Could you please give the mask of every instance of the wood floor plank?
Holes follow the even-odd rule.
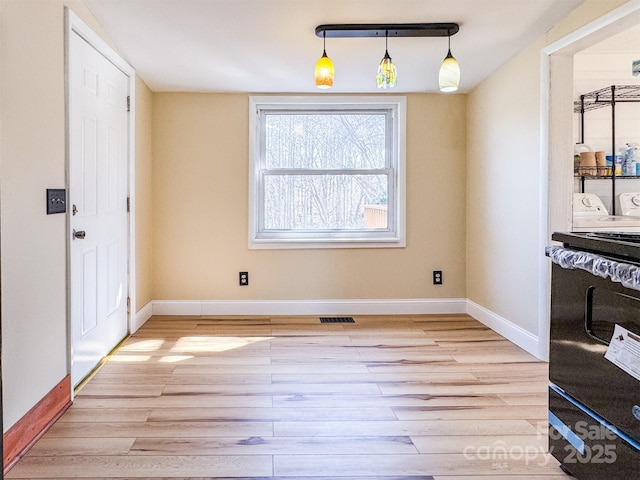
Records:
[[[484,327],[474,328],[473,322],[466,322],[455,325],[449,322],[441,322],[438,329],[431,328],[425,331],[425,336],[430,339],[437,341],[439,343],[443,341],[463,341],[486,340],[504,340],[504,338],[488,328]]]
[[[209,394],[234,396],[251,395],[257,396],[264,395],[280,395],[313,394],[321,393],[330,395],[335,394],[361,394],[368,395],[380,393],[379,385],[374,382],[366,383],[285,383],[259,384],[247,385],[243,384],[211,385],[188,385],[172,384],[165,387],[163,392],[164,396],[174,395],[183,396],[188,395]],[[307,380],[313,380],[311,374]]]
[[[105,385],[97,382],[90,382],[83,387],[77,394],[76,398],[91,397],[119,398],[124,397],[128,398],[137,397],[147,398],[158,397],[163,393],[164,385],[143,385],[123,383]]]
[[[496,394],[525,393],[536,393],[545,388],[547,382],[517,382],[486,383],[466,383],[462,384],[453,382],[448,385],[424,383],[390,384],[379,384],[379,387],[383,394],[429,394],[433,395]]]
[[[109,364],[119,365],[124,364],[125,369],[131,366],[135,367],[143,363],[147,366],[163,368],[163,366],[167,366],[174,372],[182,366],[187,365],[222,366],[226,367],[225,371],[228,373],[230,367],[249,365],[247,366],[266,365],[271,365],[271,357],[263,355],[253,355],[243,356],[239,353],[235,355],[221,354],[207,354],[204,351],[202,355],[186,354],[159,355],[157,356],[141,354],[124,354],[112,355],[109,360]]]
[[[267,374],[258,375],[254,374],[211,374],[189,375],[155,374],[129,374],[125,375],[114,373],[108,373],[100,372],[92,378],[91,384],[100,384],[119,385],[124,384],[147,385],[166,385],[170,384],[185,385],[209,385],[244,384],[248,385],[263,384],[269,384],[273,381],[271,375]]]
[[[306,363],[276,363],[265,365],[237,365],[233,367],[233,372],[241,374],[249,374],[253,373],[258,374],[307,374],[320,369],[318,364],[310,363],[308,358]],[[348,362],[341,358],[339,361],[327,363],[321,363],[323,373],[368,373],[367,365]],[[177,375],[194,375],[212,373],[229,373],[229,366],[215,366],[203,364],[194,364],[192,365],[183,365],[177,366],[174,372]]]
[[[421,338],[414,335],[410,335],[399,337],[385,336],[385,338],[381,338],[378,336],[372,336],[366,337],[354,335],[348,335],[351,339],[351,346],[355,347],[368,348],[372,347],[382,349],[406,349],[419,348],[428,346],[431,347],[439,345],[435,340],[428,338]]]
[[[218,455],[214,457],[204,456],[75,456],[40,457],[31,456],[23,458],[19,469],[12,469],[5,478],[25,478],[30,479],[49,478],[100,477],[109,476],[135,478],[142,477],[163,478],[174,477],[178,471],[182,477],[219,477],[224,476],[237,477],[257,475],[268,476],[273,473],[272,456],[240,456]]]
[[[159,438],[170,437],[177,438],[200,437],[224,437],[237,436],[258,437],[273,436],[273,426],[271,422],[259,421],[242,421],[232,422],[228,421],[216,422],[199,421],[191,422],[184,421],[182,422],[115,422],[85,423],[81,422],[57,423],[46,433],[51,438],[116,438],[120,437],[131,438]]]
[[[131,455],[248,455],[315,454],[335,454],[335,455],[364,453],[369,454],[394,454],[407,453],[414,454],[418,451],[408,436],[400,437],[248,437],[220,438],[140,438],[136,440],[131,449]]]
[[[73,438],[56,437],[45,434],[26,455],[38,457],[45,456],[81,456],[104,455],[127,455],[136,439],[134,437],[98,438],[77,437]]]
[[[511,392],[507,393],[500,393],[498,396],[506,403],[510,405],[547,405],[548,399],[548,394],[546,390],[537,392],[516,393]]]
[[[318,422],[348,420],[353,421],[396,421],[396,415],[390,407],[341,407],[330,408],[321,407],[311,408],[293,408],[289,407],[279,408],[196,408],[154,409],[149,417],[148,422],[216,421],[233,421],[294,422]]]
[[[524,352],[513,352],[508,350],[504,352],[494,351],[491,356],[486,355],[486,352],[479,352],[467,354],[461,351],[452,353],[452,357],[458,362],[462,364],[473,363],[524,363],[536,362],[536,358]]]
[[[211,393],[212,394],[176,395],[164,395],[157,397],[114,397],[82,395],[75,398],[74,403],[75,408],[107,409],[126,408],[174,408],[187,406],[192,407],[210,407],[214,406],[223,407],[242,406],[247,408],[264,407],[269,407],[273,404],[271,397],[266,395],[222,395]]]
[[[141,329],[125,341],[75,397],[73,404],[5,478],[111,480],[119,479],[224,480],[489,480],[560,479],[557,463],[546,454],[548,366],[465,314],[437,315],[356,315],[354,324],[320,324],[318,316],[152,317]]]
[[[445,395],[441,396],[405,394],[407,395],[306,395],[273,396],[273,406],[290,408],[305,407],[315,407],[334,408],[346,405],[361,407],[378,407],[382,406],[395,407],[424,407],[428,408],[445,406],[462,408],[470,406],[474,407],[488,405],[507,405],[496,395],[463,395],[451,396]]]
[[[308,358],[320,358],[326,356],[339,356],[347,360],[353,358],[358,358],[360,354],[360,349],[351,345],[343,346],[334,346],[330,345],[326,346],[310,346],[302,347],[272,346],[269,354],[273,357],[297,357],[304,356]]]
[[[393,407],[393,410],[399,420],[461,420],[468,419],[472,420],[483,419],[494,419],[498,420],[513,419],[547,419],[548,409],[546,406],[469,406],[465,407],[461,406],[442,406],[440,407]]]
[[[280,335],[273,337],[270,342],[272,346],[296,348],[321,345],[323,346],[332,345],[342,346],[351,345],[352,337],[343,333],[342,334],[336,335],[322,335],[318,334],[314,335],[303,334],[293,335]]]
[[[527,420],[475,420],[471,422],[467,420],[422,420],[418,421],[383,421],[369,422],[365,421],[325,422],[284,422],[274,423],[274,436],[334,436],[338,435],[355,436],[373,436],[390,435],[394,436],[457,435],[535,435],[536,430]]]
[[[431,372],[425,375],[424,373],[408,374],[403,375],[401,380],[396,374],[369,373],[365,375],[360,374],[330,373],[320,372],[312,375],[313,383],[369,383],[373,382],[378,383],[406,383],[417,382],[438,383],[461,382],[471,382],[478,383],[478,377],[468,372],[453,371],[451,372]],[[309,374],[273,374],[271,380],[275,383],[307,383],[309,380]]]
[[[413,455],[404,454],[393,455],[341,455],[339,463],[332,455],[274,455],[274,474],[285,476],[296,475],[300,476],[317,474],[324,475],[356,475],[364,471],[372,471],[382,475],[445,475],[450,473],[473,475],[490,475],[499,476],[500,472],[511,475],[528,475],[532,478],[539,476],[543,477],[549,474],[557,474],[557,462],[547,454],[541,454],[539,458],[531,459],[511,459],[501,462],[490,459],[472,458],[463,454]]]
[[[405,364],[418,365],[443,365],[457,366],[457,370],[460,370],[459,364],[456,363],[451,356],[442,354],[437,351],[429,353],[422,351],[418,354],[414,353],[408,355],[402,352],[395,352],[389,351],[367,354],[360,353],[358,357],[345,360],[344,358],[327,356],[319,357],[311,357],[304,355],[299,357],[279,358],[272,358],[272,365],[283,364],[291,365],[302,364],[310,366],[340,363],[347,364],[360,364],[368,366],[379,365],[401,365]]]
[[[386,331],[384,336],[385,340],[407,339],[408,340],[433,340],[423,329],[415,328],[399,328],[389,329]],[[352,339],[353,342],[378,340],[380,339],[380,334],[375,332],[371,332],[366,329],[353,330],[353,329],[348,332],[348,336]]]
[[[175,370],[176,366],[175,364],[166,363],[156,364],[151,364],[144,362],[139,362],[132,364],[118,361],[110,358],[108,363],[104,364],[100,369],[98,373],[111,374],[119,374],[123,375],[134,374],[149,375],[170,374]]]
[[[477,371],[472,374],[480,381],[489,382],[508,378],[511,380],[525,381],[548,382],[548,371],[527,371],[521,368],[519,369],[513,369],[507,370],[507,369],[492,371]]]
[[[542,435],[506,435],[498,437],[490,435],[481,435],[475,436],[463,435],[455,436],[451,435],[435,436],[411,436],[411,440],[420,453],[429,454],[435,454],[477,452],[496,455],[511,451],[515,456],[527,451],[543,453],[547,451],[547,436]]]
[[[541,362],[519,362],[515,364],[511,363],[504,364],[500,363],[486,363],[482,362],[470,363],[465,363],[464,367],[450,356],[445,357],[436,357],[437,361],[435,360],[430,362],[428,357],[424,360],[419,360],[414,357],[410,359],[401,359],[393,361],[387,360],[374,360],[366,362],[368,366],[369,371],[376,373],[392,373],[400,376],[406,374],[417,373],[440,372],[456,372],[463,371],[471,373],[494,372],[498,373],[503,372],[502,378],[510,379],[508,372],[514,369],[520,371],[541,373],[539,370]],[[544,368],[545,373],[547,368],[545,363]]]
[[[128,407],[122,408],[102,408],[98,409],[84,408],[79,408],[71,408],[66,411],[58,421],[58,423],[77,422],[89,422],[93,423],[110,422],[146,422],[152,410],[151,408],[132,408]]]

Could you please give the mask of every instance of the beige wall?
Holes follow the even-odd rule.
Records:
[[[64,20],[64,6],[68,6],[106,40],[105,36],[81,0],[0,0],[1,17],[0,62],[3,66],[0,79],[0,110],[2,114],[0,162],[1,219],[2,325],[2,363],[5,430],[9,428],[67,375],[67,283],[66,228],[65,215],[45,215],[45,189],[66,187],[65,134]],[[141,298],[149,297],[151,275],[139,272]],[[143,137],[137,142],[139,149],[150,151],[149,141]],[[150,105],[149,94],[142,93],[143,101]],[[143,125],[148,106],[138,119]],[[139,189],[148,197],[148,187],[143,186]],[[140,262],[144,270],[149,261]],[[151,155],[144,154],[147,163]]]
[[[136,147],[135,151],[136,159],[135,187],[136,235],[136,299],[138,311],[152,300],[152,266],[153,260],[152,237],[152,215],[153,211],[152,192],[152,124],[153,94],[140,78],[136,78],[135,106],[136,124]]]
[[[538,54],[542,44],[536,44],[517,57],[477,88],[469,97],[467,201],[467,297],[477,303],[533,333],[537,334],[537,287],[539,278],[538,225],[540,214],[539,179],[539,89]]]
[[[153,226],[154,272],[153,295],[154,300],[303,299],[377,299],[456,298],[465,297],[465,216],[466,98],[462,95],[409,95],[407,110],[407,247],[403,249],[257,250],[248,250],[248,94],[155,93],[153,109]],[[431,273],[432,269],[444,270],[444,286],[432,286]],[[238,273],[242,269],[250,272],[250,287],[238,287]]]
[[[540,173],[541,110],[540,105],[540,53],[542,48],[620,5],[624,1],[588,0],[561,23],[498,70],[471,93],[468,100],[467,251],[467,298],[534,335],[538,335],[539,319],[548,312],[540,287],[541,264],[545,259],[539,240],[541,234],[540,219],[547,219],[547,213],[541,206],[540,187],[548,181]]]

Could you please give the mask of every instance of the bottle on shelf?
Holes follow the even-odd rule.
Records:
[[[625,176],[635,176],[637,171],[638,165],[638,154],[637,156],[638,145],[634,143],[627,143],[626,146],[621,148],[621,155],[623,156],[622,175]]]

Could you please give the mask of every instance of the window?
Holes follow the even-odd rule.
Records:
[[[378,97],[286,97],[251,97],[250,106],[250,192],[249,248],[278,248],[405,247],[404,151],[405,97],[382,96]]]

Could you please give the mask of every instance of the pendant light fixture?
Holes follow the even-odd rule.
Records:
[[[331,60],[326,53],[326,30],[323,36],[323,53],[321,57],[318,61],[315,68],[315,83],[317,88],[324,89],[328,89],[332,87],[334,78],[334,67]]]
[[[385,31],[385,54],[378,67],[376,76],[377,86],[380,89],[388,89],[396,86],[397,76],[396,66],[393,63],[388,51],[388,31]]]
[[[439,74],[439,88],[441,92],[450,93],[458,90],[460,79],[460,68],[456,59],[452,56],[450,47],[451,39],[451,35],[448,35],[448,52],[440,67]]]
[[[379,89],[386,89],[395,87],[397,82],[397,71],[388,52],[388,37],[449,37],[449,51],[440,68],[439,81],[439,87],[441,92],[452,92],[458,89],[460,78],[460,68],[455,58],[451,55],[450,44],[450,37],[459,32],[459,23],[447,22],[449,23],[413,23],[391,24],[325,24],[317,26],[315,30],[316,35],[324,37],[323,46],[326,42],[326,37],[339,38],[357,38],[370,37],[379,38],[385,34],[385,54],[377,69],[376,82]],[[316,87],[327,89],[333,85],[334,73],[333,65],[323,48],[323,55],[317,63],[315,73]]]

